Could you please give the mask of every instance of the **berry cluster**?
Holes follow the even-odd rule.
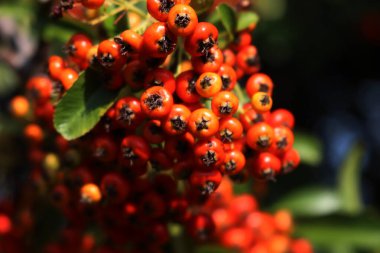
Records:
[[[234,252],[259,253],[278,253],[282,252],[301,253],[309,253],[313,252],[311,245],[307,240],[301,238],[293,240],[290,236],[294,226],[291,214],[285,210],[279,210],[273,215],[259,210],[258,204],[252,195],[245,194],[237,196],[233,194],[232,183],[228,178],[224,178],[220,186],[203,207],[201,212],[196,219],[205,221],[203,222],[198,222],[195,232],[198,240],[204,239],[204,230],[209,231],[209,236],[213,235],[213,239],[219,242],[222,246],[230,249]]]
[[[212,204],[215,193],[225,176],[237,182],[246,181],[251,174],[256,180],[274,180],[276,176],[292,171],[298,166],[300,159],[298,152],[293,149],[294,136],[292,131],[294,120],[292,113],[284,109],[271,110],[272,104],[273,83],[270,77],[260,72],[260,62],[256,47],[251,44],[253,27],[238,33],[235,40],[225,50],[218,47],[219,30],[212,23],[199,21],[196,13],[187,0],[147,0],[147,9],[150,15],[158,21],[147,25],[143,34],[129,29],[111,39],[106,39],[95,45],[85,34],[74,34],[64,47],[67,57],[51,56],[48,61],[49,77],[37,76],[30,79],[26,85],[26,96],[15,97],[11,103],[11,110],[14,116],[29,119],[35,122],[25,125],[24,134],[29,143],[29,158],[32,169],[30,179],[39,191],[50,189],[53,203],[65,216],[69,224],[64,232],[71,235],[62,242],[55,242],[45,248],[46,252],[95,252],[121,252],[127,247],[133,252],[167,252],[169,239],[168,222],[186,224],[189,235],[199,240],[213,239],[215,230],[220,237],[222,245],[249,252],[286,252],[287,248],[281,251],[254,251],[254,247],[261,244],[253,238],[261,238],[261,232],[254,234],[241,227],[256,219],[270,219],[270,234],[264,234],[265,241],[287,238],[290,230],[277,229],[271,215],[258,212],[255,203],[247,214],[233,214],[224,221],[217,217],[220,213],[255,201],[252,197],[235,197],[230,207]],[[93,86],[102,85],[110,90],[119,90],[127,86],[129,91],[116,101],[93,130],[77,140],[68,142],[53,129],[53,116],[56,104],[74,84],[81,71],[95,71],[103,76]],[[88,225],[95,222],[101,229],[105,239],[101,245],[94,246],[94,238],[85,233]],[[231,222],[223,230],[220,222]],[[200,212],[202,204],[207,212]],[[208,226],[199,231],[199,225]],[[93,1],[81,1],[83,5]]]

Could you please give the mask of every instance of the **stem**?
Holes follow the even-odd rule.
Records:
[[[147,16],[146,15],[143,11],[136,7],[133,3],[129,2],[120,2],[116,0],[109,0],[119,6],[113,10],[111,12],[92,20],[87,23],[91,25],[96,25],[102,22],[108,18],[117,14],[122,11],[127,10],[125,11],[130,11],[135,13],[141,17],[145,18]]]
[[[243,90],[239,83],[236,83],[233,90],[237,97],[238,97],[239,101],[239,107],[237,112],[240,114],[243,112],[242,109],[243,105],[249,101],[249,100],[246,94]]]
[[[146,29],[152,22],[152,20],[149,14],[146,14],[146,17],[142,20],[144,20],[139,26],[134,29],[134,31],[140,34],[142,34]]]
[[[176,67],[175,76],[176,76],[182,72],[181,68],[181,64],[183,56],[183,48],[182,44],[183,46],[182,39],[180,38],[178,38],[177,49],[178,47],[177,57],[176,62],[177,60]]]

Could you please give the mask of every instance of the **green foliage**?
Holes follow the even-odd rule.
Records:
[[[236,29],[237,31],[241,31],[248,28],[249,26],[253,24],[257,24],[259,20],[259,16],[254,12],[250,11],[243,11],[245,12],[241,12],[236,16],[238,17],[237,21],[237,25]]]
[[[361,201],[360,192],[360,175],[361,163],[364,152],[363,146],[357,144],[353,146],[352,150],[348,154],[339,171],[338,180],[338,191],[342,200],[343,211],[348,214],[358,214],[363,208]]]
[[[216,7],[216,12],[219,17],[220,22],[222,23],[225,29],[228,33],[229,35],[233,37],[236,30],[237,20],[236,16],[237,14],[236,13],[229,5],[225,4],[221,4]]]
[[[371,217],[367,216],[358,216],[354,218],[343,216],[330,216],[305,220],[300,220],[296,225],[296,234],[310,239],[315,245],[325,249],[329,249],[328,252],[343,252],[342,249],[358,249],[372,251],[380,251],[380,221],[379,217]],[[341,251],[336,250],[341,249]]]
[[[104,79],[104,75],[89,68],[85,73],[82,73],[71,89],[69,89],[59,102],[56,108],[54,116],[54,126],[59,133],[68,140],[71,140],[79,137],[90,131],[112,105],[118,96],[118,92],[107,90],[102,82]]]
[[[273,207],[274,210],[281,209],[287,209],[291,211],[294,216],[301,216],[312,217],[326,215],[334,213],[340,210],[342,205],[339,196],[335,190],[327,188],[319,187],[311,187],[307,188],[302,188],[278,201],[276,201]]]
[[[322,145],[319,140],[315,137],[309,134],[301,132],[295,132],[295,138],[294,147],[300,154],[302,163],[313,166],[318,166],[322,160]]]

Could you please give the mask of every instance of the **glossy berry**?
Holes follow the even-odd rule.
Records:
[[[177,76],[176,81],[176,93],[177,95],[183,102],[188,103],[195,103],[199,102],[200,98],[200,96],[197,92],[195,87],[198,77],[192,70],[188,70],[188,71],[183,72]]]
[[[121,51],[122,46],[114,41],[109,40],[105,40],[101,42],[100,43],[98,48],[97,57],[97,58],[100,64],[107,69],[114,69],[112,70],[120,69],[124,63],[125,60],[122,58]]]
[[[247,46],[239,51],[237,55],[237,66],[243,70],[246,74],[253,74],[259,71],[260,69],[260,62],[258,54],[257,49],[255,46],[251,45]]]
[[[203,97],[208,98],[213,96],[221,90],[222,86],[222,82],[220,77],[218,74],[210,72],[206,72],[199,76],[195,85],[195,88],[198,94]]]
[[[119,37],[115,37],[114,40],[116,43],[120,45],[120,52],[122,56],[125,56],[131,54],[140,52],[140,51],[142,44],[142,36],[135,32],[131,30],[126,30],[121,33]]]
[[[59,77],[59,80],[63,87],[65,91],[66,91],[72,87],[72,86],[78,78],[79,76],[77,72],[73,69],[71,68],[67,68],[63,70],[62,71]]]
[[[218,93],[212,98],[211,105],[212,110],[217,116],[222,117],[228,117],[233,115],[237,111],[239,104],[239,100],[235,94],[229,91],[222,91]]]
[[[166,133],[170,135],[178,135],[182,134],[186,132],[188,123],[190,118],[191,112],[186,106],[179,104],[174,104],[172,107],[171,111],[168,115],[163,121],[163,128]]]
[[[272,127],[271,126],[267,124],[262,122],[263,123],[258,123],[249,128],[248,133],[247,131],[246,141],[249,147],[250,147],[255,150],[260,151],[265,151],[269,149],[273,141],[274,136],[274,132]]]
[[[168,14],[171,9],[175,4],[175,1],[173,0],[147,0],[147,9],[150,15],[159,21],[164,22],[168,19]]]
[[[218,31],[216,27],[212,24],[207,22],[199,22],[196,27],[193,33],[186,38],[185,43],[185,48],[187,52],[193,56],[200,56],[204,55],[216,44],[218,36]]]
[[[292,148],[294,141],[294,136],[292,131],[288,128],[284,126],[279,126],[281,127],[277,127],[273,128],[274,132],[272,144],[270,151],[278,155],[284,154],[284,153]]]
[[[194,170],[191,175],[189,180],[190,184],[190,186],[202,195],[206,195],[207,196],[211,194],[217,189],[220,184],[222,179],[222,175],[220,171],[216,169],[211,169],[213,170],[206,171]]]
[[[169,28],[175,35],[179,36],[183,36],[185,37],[193,33],[198,23],[198,18],[196,13],[193,8],[188,5],[182,4],[176,4],[170,11],[168,15],[167,23]]]
[[[251,101],[252,107],[256,112],[261,113],[269,112],[272,107],[272,103],[273,103],[272,99],[268,93],[264,92],[257,92],[252,96]]]
[[[136,128],[143,119],[143,114],[141,108],[140,100],[134,97],[126,97],[118,100],[114,106],[115,110],[115,118],[118,123],[119,124],[124,127],[133,128],[131,129]]]
[[[173,103],[173,98],[170,92],[164,88],[160,86],[154,86],[146,90],[145,90],[141,97],[140,101],[142,110],[146,115],[152,118],[162,118],[168,115],[172,109]]]
[[[291,129],[294,127],[295,121],[293,114],[289,111],[285,109],[279,109],[272,111],[267,121],[272,127],[283,126],[287,127]]]
[[[213,138],[200,140],[194,146],[194,154],[197,162],[202,168],[203,169],[208,171],[219,167],[224,161],[225,155],[223,143],[218,139],[214,137]]]
[[[174,51],[176,46],[177,40],[176,36],[168,29],[166,23],[160,22],[156,22],[147,28],[143,35],[143,50],[146,50],[146,53],[150,55],[150,57],[165,57]]]
[[[246,163],[245,155],[241,152],[236,150],[232,150],[228,152],[226,152],[226,154],[225,159],[220,168],[221,172],[229,175],[233,175],[237,174],[243,170]]]
[[[253,165],[252,170],[253,175],[258,179],[274,180],[276,175],[278,175],[281,171],[281,163],[280,159],[276,156],[272,154],[267,152],[263,152],[263,153],[258,154]]]
[[[300,159],[300,155],[298,151],[294,149],[290,149],[283,154],[282,159],[282,170],[285,174],[290,172],[297,168],[300,163],[301,157]]]
[[[88,51],[91,49],[92,45],[90,38],[83,34],[74,34],[70,39],[65,46],[65,51],[69,56],[70,59],[83,69],[87,67],[88,66],[87,57]]]
[[[222,118],[219,122],[219,127],[217,137],[224,143],[230,143],[233,141],[241,138],[243,133],[243,129],[242,125],[239,120],[233,117],[224,117],[226,118]]]
[[[194,71],[200,74],[200,73],[209,72],[213,72],[217,73],[223,63],[223,55],[221,50],[215,45],[202,55],[200,56],[192,56],[191,61]]]
[[[252,97],[255,93],[260,92],[265,92],[269,94],[271,97],[273,90],[273,82],[269,76],[265,74],[261,73],[257,73],[252,75],[251,75],[248,79],[246,83],[246,91],[249,97]]]
[[[61,72],[65,67],[65,63],[63,59],[59,56],[53,55],[54,56],[50,56],[48,62],[48,70],[50,77],[56,80],[58,80]]]
[[[222,64],[219,69],[218,74],[221,77],[222,81],[222,90],[225,90],[229,91],[233,90],[234,86],[236,85],[237,79],[236,72],[230,65],[226,64]]]
[[[219,122],[217,117],[211,110],[207,109],[198,109],[194,111],[193,111],[190,117],[188,126],[191,133],[197,137],[202,138],[207,138],[212,136],[217,133],[217,132],[219,128]]]

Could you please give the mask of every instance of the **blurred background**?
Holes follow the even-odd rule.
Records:
[[[262,61],[262,71],[270,75],[275,82],[274,99],[274,108],[289,108],[296,116],[296,148],[300,151],[303,161],[298,170],[265,187],[253,186],[264,209],[271,210],[286,208],[292,211],[296,219],[296,234],[310,239],[318,252],[346,253],[355,252],[380,252],[380,46],[380,0],[310,0],[306,1],[286,0],[254,0],[253,5],[261,19],[254,33],[254,44],[258,47]],[[8,108],[9,99],[20,92],[27,79],[34,74],[44,71],[48,54],[61,52],[62,46],[74,32],[91,32],[88,28],[77,23],[52,21],[49,17],[50,3],[45,1],[19,0],[1,0],[0,7],[0,200],[10,196],[17,197],[17,186],[23,179],[25,147],[21,139],[21,125],[9,117]],[[247,186],[238,186],[236,191],[244,191]]]

